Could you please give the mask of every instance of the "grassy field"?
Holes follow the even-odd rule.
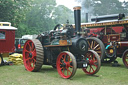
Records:
[[[112,64],[106,64],[102,65],[100,70],[96,75],[92,76],[86,75],[81,69],[77,69],[77,71],[75,75],[72,79],[64,79],[59,76],[57,70],[52,68],[53,67],[44,65],[40,71],[41,72],[30,72],[26,71],[23,65],[4,66],[1,66],[0,69],[0,85],[128,85],[128,69],[125,68],[123,64],[121,59],[119,58],[118,60],[120,65],[122,66],[118,67],[112,67]]]

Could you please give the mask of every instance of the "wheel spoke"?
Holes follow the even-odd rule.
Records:
[[[33,58],[34,62],[36,62],[36,59],[35,58],[37,57]]]
[[[91,73],[91,64],[90,66],[89,73]]]
[[[95,51],[99,54],[101,54],[101,51]]]
[[[30,58],[25,59],[26,62],[32,59]]]
[[[93,47],[97,46],[96,45],[96,42],[94,41]]]
[[[70,67],[72,68],[71,64]]]
[[[68,69],[66,70],[71,73],[73,73]]]
[[[97,49],[94,50],[101,50],[101,49],[100,45]]]
[[[91,43],[91,50],[93,46],[93,40]]]
[[[63,70],[62,72],[64,75],[64,67],[62,67],[61,70]]]
[[[90,49],[91,46],[90,43],[91,42],[87,41]]]
[[[98,62],[97,64],[93,64],[97,69],[97,66]]]
[[[70,56],[68,56],[68,62],[70,62]]]
[[[29,52],[26,48],[24,51],[28,53],[30,53],[30,50]]]
[[[32,54],[34,58],[36,55],[36,50],[34,48],[34,52],[33,50]]]
[[[64,54],[64,60],[63,58],[64,62],[66,62],[65,58],[66,60],[66,54]]]
[[[90,66],[94,73],[94,71],[95,71],[91,65]]]
[[[32,51],[35,50],[34,47],[34,43],[32,43]]]
[[[92,49],[94,50],[100,45],[98,44]]]
[[[31,49],[30,43],[27,43],[27,45],[28,45],[30,49],[29,50]]]

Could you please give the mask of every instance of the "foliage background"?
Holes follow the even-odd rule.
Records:
[[[47,31],[52,30],[55,26],[57,24],[65,24],[68,19],[72,25],[74,23],[74,19],[73,12],[72,10],[62,5],[57,6],[56,1],[57,0],[0,0],[0,22],[10,22],[13,24],[11,25],[18,28],[18,30],[16,32],[16,37],[21,37],[22,35],[31,34],[39,34],[45,31]],[[128,8],[128,3],[126,2],[120,2],[117,0],[74,0],[77,2],[81,4],[82,6],[82,22],[86,22],[85,19],[85,14],[89,12],[89,16],[96,16],[110,14],[121,13],[125,13],[127,16]],[[67,2],[68,4],[68,1]]]

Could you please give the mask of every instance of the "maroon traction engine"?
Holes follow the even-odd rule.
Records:
[[[104,58],[104,62],[110,62],[108,63],[115,61],[115,60],[117,57],[121,57],[123,60],[124,65],[128,68],[128,18],[127,20],[124,14],[115,14],[113,15],[109,15],[101,16],[93,18],[92,17],[92,22],[90,23],[84,23],[83,22],[82,27],[86,27],[87,29],[85,30],[89,30],[88,36],[91,37],[96,37],[100,39],[104,44],[105,48],[105,52],[106,56]]]
[[[86,39],[82,37],[81,36],[80,31],[81,33],[80,20],[80,11],[81,7],[74,7],[74,12],[76,29],[74,30],[73,26],[67,24],[64,28],[63,26],[63,30],[60,31],[58,26],[58,31],[57,29],[57,25],[54,29],[54,31],[49,32],[45,32],[39,35],[38,35],[37,39],[30,40],[26,41],[26,42],[23,49],[23,57],[24,65],[27,71],[29,71],[33,72],[38,71],[41,69],[42,65],[50,65],[54,67],[52,68],[57,68],[57,70],[59,74],[62,78],[66,78],[68,79],[74,76],[75,72],[76,72],[77,68],[82,68],[83,71],[87,74],[93,75],[99,71],[101,63],[99,56],[94,50],[88,50],[88,44]]]

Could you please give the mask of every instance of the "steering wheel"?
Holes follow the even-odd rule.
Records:
[[[54,28],[54,30],[58,30],[56,29],[60,30],[62,28],[60,27],[64,27],[60,24],[57,24]]]

